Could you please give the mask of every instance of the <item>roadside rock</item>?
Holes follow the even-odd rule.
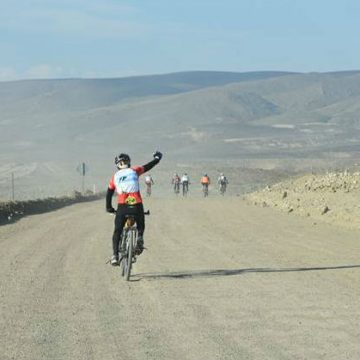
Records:
[[[104,193],[100,193],[96,195],[92,194],[87,194],[83,195],[78,192],[74,192],[73,196],[66,196],[62,197],[41,199],[24,201],[8,202],[0,202],[0,225],[6,224],[17,220],[24,216],[43,213],[56,210],[57,209],[77,203],[82,202],[97,200],[104,197]]]
[[[308,174],[269,186],[259,191],[248,194],[246,198],[253,203],[260,204],[266,203],[270,207],[274,207],[282,211],[336,224],[354,228],[360,228],[360,172],[352,172],[346,170],[341,172],[328,172],[325,174]]]

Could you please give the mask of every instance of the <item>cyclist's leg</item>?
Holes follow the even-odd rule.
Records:
[[[137,204],[136,209],[135,219],[136,221],[138,233],[137,249],[137,253],[139,254],[143,251],[144,245],[144,238],[145,224],[145,220],[143,204]]]
[[[118,257],[120,243],[121,241],[121,237],[123,229],[125,222],[124,210],[122,206],[118,206],[118,207],[115,219],[115,226],[112,240],[113,246],[113,256]]]
[[[143,204],[141,203],[142,204],[137,204],[135,209],[136,212],[134,213],[136,222],[137,224],[138,234],[139,236],[143,236],[145,228],[145,220]]]

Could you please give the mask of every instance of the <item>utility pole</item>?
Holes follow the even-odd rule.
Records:
[[[85,175],[86,173],[85,164],[83,161],[82,166],[82,172],[81,170],[82,176],[82,193],[84,196],[85,190]]]
[[[14,174],[12,171],[11,176],[11,186],[12,190],[11,195],[12,193],[11,200],[14,201],[15,201],[15,196],[14,181]]]
[[[85,192],[85,176],[88,170],[88,168],[85,163],[86,162],[81,162],[76,169],[80,174],[82,178],[82,194],[86,193]]]

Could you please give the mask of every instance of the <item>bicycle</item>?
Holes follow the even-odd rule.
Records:
[[[226,191],[226,183],[221,183],[219,189],[220,194],[221,194],[223,197]]]
[[[203,184],[203,190],[202,188],[203,194],[204,195],[202,196],[207,197],[209,193],[208,190],[208,184]]]
[[[178,195],[180,192],[180,184],[179,182],[175,182],[174,185],[173,189],[175,194]]]
[[[131,273],[132,268],[132,264],[136,262],[138,254],[137,255],[136,251],[138,236],[138,232],[134,215],[126,215],[126,221],[123,230],[121,240],[122,238],[119,256],[120,262],[121,275],[124,276],[126,281],[129,281]],[[151,215],[149,210],[146,212],[144,212],[144,215]]]
[[[189,183],[187,181],[183,181],[185,182],[182,182],[182,194],[184,197],[187,196],[188,191],[188,187]]]
[[[146,193],[147,197],[150,197],[151,195],[151,184],[147,184],[146,187]]]

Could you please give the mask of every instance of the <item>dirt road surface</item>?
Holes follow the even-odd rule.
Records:
[[[145,243],[148,249],[135,263],[133,281],[125,282],[120,276],[120,269],[105,263],[111,254],[111,236],[114,217],[104,212],[104,201],[74,205],[46,214],[30,216],[0,228],[0,301],[1,305],[0,330],[0,358],[4,360],[127,359],[181,360],[244,359],[315,359],[360,359],[360,232],[337,227],[282,213],[272,209],[252,206],[239,198],[210,197],[206,199],[147,198],[145,204],[152,214],[147,220]]]

